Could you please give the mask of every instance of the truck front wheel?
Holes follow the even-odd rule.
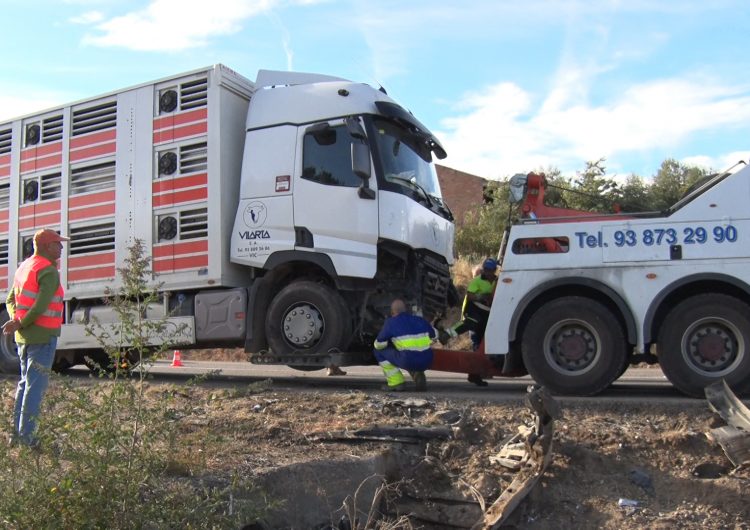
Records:
[[[712,383],[722,379],[738,394],[750,392],[750,307],[736,298],[721,294],[705,294],[689,298],[680,303],[669,312],[662,325],[658,340],[658,357],[663,372],[672,384],[686,394],[697,397],[705,397],[704,388]]]
[[[620,375],[627,360],[626,342],[621,324],[612,312],[604,305],[594,300],[582,297],[571,296],[557,299],[546,303],[533,314],[525,327],[522,338],[522,353],[525,365],[535,381],[558,394],[587,395],[597,394],[607,387]]]
[[[283,288],[273,299],[269,307],[266,322],[266,336],[272,352],[277,355],[312,354],[325,353],[332,349],[343,349],[347,327],[342,309],[344,305],[339,294],[329,286],[311,281],[297,281]],[[307,369],[316,369],[323,366],[296,364],[291,364],[292,368]]]

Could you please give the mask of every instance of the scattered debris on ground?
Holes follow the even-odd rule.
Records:
[[[454,528],[495,529],[507,521],[512,512],[529,493],[540,478],[551,460],[554,431],[554,420],[561,417],[559,405],[544,389],[536,389],[527,397],[528,404],[534,414],[533,421],[518,426],[518,432],[505,443],[498,454],[488,458],[487,468],[495,467],[503,477],[492,490],[501,492],[496,498],[487,498],[474,486],[465,482],[461,476],[449,471],[438,456],[427,454],[419,456],[411,466],[401,462],[402,469],[392,469],[387,472],[402,486],[398,494],[387,500],[387,514],[406,519],[415,524],[446,525]],[[465,430],[471,419],[470,410],[463,413],[442,414],[443,421],[448,418],[455,420],[447,426],[427,427],[377,425],[352,431],[327,431],[309,436],[314,441],[360,442],[374,441],[398,444],[426,444],[431,442],[459,440],[465,436]],[[409,403],[424,408],[430,404],[427,400],[399,401],[390,404],[403,406]],[[512,477],[508,486],[506,477]]]
[[[734,466],[750,466],[750,410],[736,397],[723,380],[706,388],[706,395],[710,406],[728,425],[715,428],[710,431],[709,437],[720,445]]]
[[[281,505],[281,516],[306,513],[316,523],[336,524],[345,513],[357,514],[362,522],[372,515],[371,502],[377,493],[384,512],[397,520],[410,506],[396,507],[396,500],[422,497],[445,498],[466,509],[452,512],[465,523],[477,520],[513,481],[517,473],[490,462],[518,432],[518,425],[534,420],[522,401],[497,403],[442,399],[426,393],[416,398],[373,392],[323,392],[275,389],[270,383],[254,383],[243,389],[214,389],[198,386],[180,395],[192,404],[197,416],[184,426],[184,467],[190,474],[230,475],[235,472],[255,477],[268,497]],[[563,418],[556,420],[552,460],[527,497],[515,508],[501,528],[549,529],[570,528],[599,528],[619,530],[689,528],[750,530],[750,518],[746,492],[750,486],[750,470],[743,468],[730,473],[704,473],[714,467],[734,468],[720,447],[705,435],[718,424],[705,401],[608,403],[593,399],[565,401]],[[447,426],[455,434],[450,438],[435,437],[423,443],[396,443],[392,440],[330,440],[319,433],[358,433],[364,436],[396,436],[401,428],[413,428],[412,433],[438,433]],[[429,510],[418,512],[421,500],[411,505],[418,517],[390,528],[455,528],[441,522],[430,522]],[[354,509],[343,501],[357,493],[358,503]],[[301,521],[295,528],[314,528],[310,520]],[[385,490],[381,478],[399,486]],[[153,388],[155,399],[164,389],[164,384]],[[502,458],[514,458],[510,450]],[[375,425],[382,430],[367,432]]]
[[[411,529],[471,528],[511,488],[526,493],[514,507],[509,503],[496,511],[503,517],[481,523],[497,523],[500,528],[542,530],[565,528],[628,530],[647,528],[665,530],[673,528],[750,530],[750,507],[746,497],[750,487],[750,466],[736,464],[708,434],[724,423],[704,400],[607,402],[595,398],[562,400],[563,415],[547,408],[550,419],[531,411],[521,400],[496,402],[444,398],[427,393],[398,395],[376,392],[279,389],[269,380],[228,388],[202,384],[187,385],[147,383],[146,400],[175,399],[180,409],[193,411],[181,419],[178,447],[164,477],[199,481],[229,482],[236,476],[252,478],[269,511],[264,528],[339,528],[343,517],[352,528]],[[531,481],[515,485],[527,463]],[[547,437],[544,431],[547,420],[554,419],[554,434]],[[53,380],[48,405],[57,407]],[[387,516],[389,526],[375,526],[374,521]],[[11,390],[3,397],[11,402]]]

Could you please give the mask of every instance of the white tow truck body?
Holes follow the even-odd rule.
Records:
[[[485,337],[485,352],[504,356],[508,368],[523,366],[537,381],[561,393],[592,394],[601,391],[618,378],[629,364],[641,361],[658,362],[669,380],[684,393],[700,396],[707,385],[722,378],[740,393],[750,390],[750,212],[746,206],[750,197],[750,168],[714,176],[665,212],[650,214],[579,215],[557,211],[555,218],[529,206],[521,209],[527,213],[511,227],[501,256],[502,264]],[[534,203],[539,190],[533,189]]]
[[[113,92],[0,124],[0,291],[4,300],[18,264],[31,254],[33,232],[46,226],[71,237],[58,264],[66,296],[66,316],[58,349],[68,365],[79,362],[100,346],[85,330],[94,318],[103,323],[116,317],[102,301],[106,288],[117,289],[129,246],[138,238],[152,259],[153,285],[161,285],[162,303],[149,309],[149,318],[166,318],[179,325],[182,344],[202,346],[244,345],[248,352],[268,352],[261,361],[312,367],[326,366],[330,354],[367,341],[387,315],[389,299],[397,295],[429,314],[439,314],[448,304],[453,237],[452,215],[442,201],[431,155],[446,156],[440,144],[420,122],[380,90],[343,79],[314,74],[260,71],[255,83],[220,64]],[[2,341],[2,366],[14,370],[13,343],[7,338]],[[312,331],[291,317],[301,310],[313,320]],[[8,318],[3,306],[0,320]]]

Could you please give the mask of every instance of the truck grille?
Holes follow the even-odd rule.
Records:
[[[422,289],[422,308],[424,316],[429,320],[443,315],[446,310],[448,303],[448,292],[450,287],[451,281],[449,266],[444,261],[423,253],[418,260],[418,276]]]

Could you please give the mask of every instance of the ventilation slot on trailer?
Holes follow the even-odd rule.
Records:
[[[52,199],[61,198],[61,172],[41,176],[40,181],[41,186],[40,199],[41,201]]]
[[[71,228],[70,233],[70,255],[77,255],[97,252],[111,250],[115,250],[115,222],[83,227]]]
[[[115,161],[77,168],[71,171],[71,182],[70,191],[71,195],[77,195],[90,192],[114,188],[115,184]]]
[[[180,212],[180,240],[202,238],[208,236],[208,223],[207,208],[200,209],[188,210]]]
[[[184,146],[180,146],[180,173],[182,174],[207,171],[207,164],[208,160],[207,145],[206,141],[202,143]]]
[[[0,265],[7,265],[9,261],[9,243],[8,239],[0,239]]]
[[[0,130],[0,155],[8,153],[11,151],[12,141],[12,129],[9,128],[7,129]]]
[[[8,209],[10,202],[10,183],[0,184],[0,210]]]
[[[116,126],[117,108],[117,101],[113,101],[83,109],[74,110],[73,114],[72,135],[76,136],[102,130],[108,129]]]
[[[207,104],[207,91],[208,85],[207,78],[200,79],[184,83],[180,85],[180,110],[186,110],[204,106]]]
[[[62,139],[63,131],[63,118],[62,114],[54,117],[45,118],[42,123],[42,143],[48,143]]]

